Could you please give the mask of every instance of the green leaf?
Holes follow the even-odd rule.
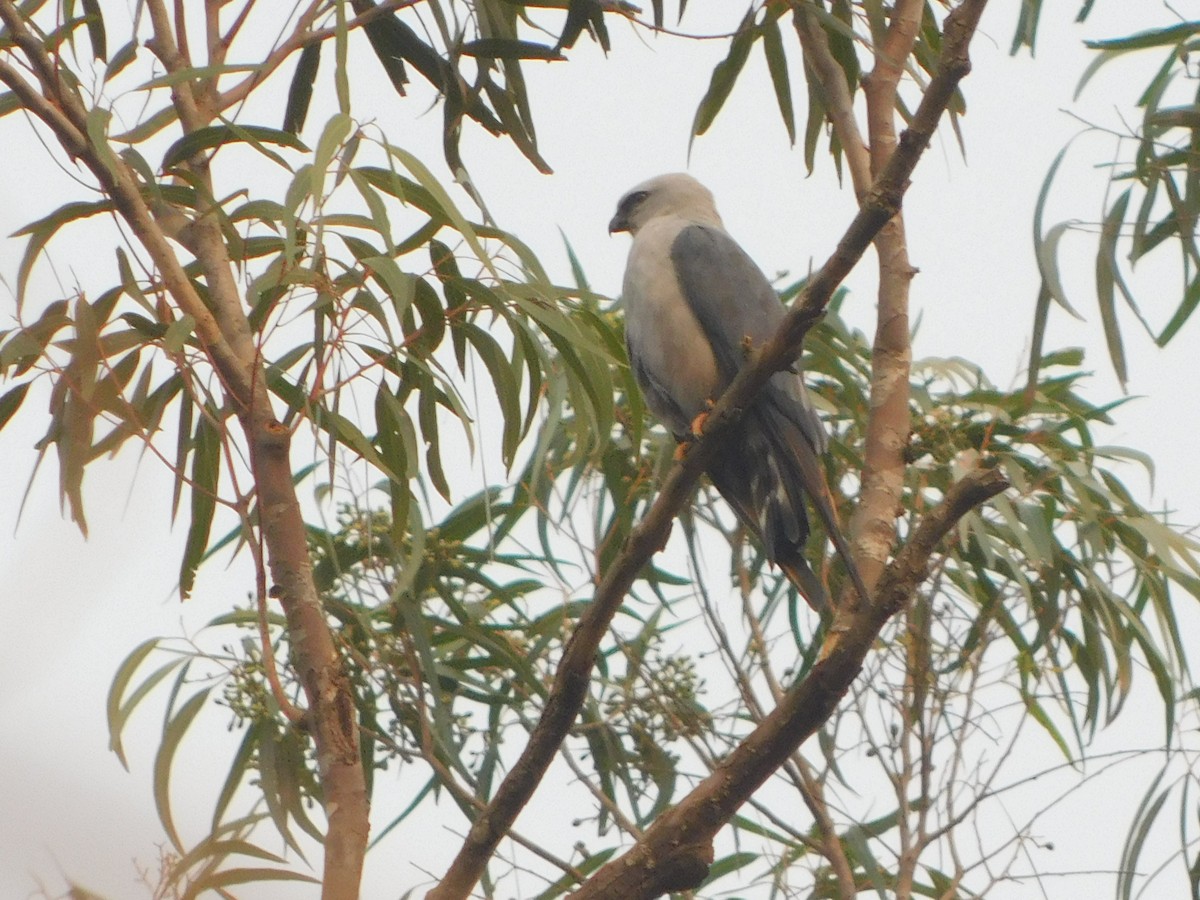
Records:
[[[218,833],[209,836],[172,864],[173,883],[186,883],[188,874],[197,866],[207,862],[211,869],[215,869],[222,861],[231,856],[246,856],[278,863],[285,863],[285,859],[245,840],[239,839],[223,839]],[[189,890],[196,890],[193,885]]]
[[[462,54],[468,56],[495,59],[530,59],[552,61],[566,60],[558,49],[542,43],[521,40],[501,38],[484,38],[464,43],[461,47]]]
[[[112,117],[112,113],[109,109],[101,107],[94,107],[88,110],[86,117],[86,131],[96,157],[111,172],[117,172],[120,167],[120,162],[111,147],[108,138],[108,126]]]
[[[211,825],[212,832],[216,833],[232,799],[254,760],[265,727],[259,720],[250,724],[235,754],[215,804]]]
[[[1163,46],[1173,46],[1181,43],[1188,38],[1200,33],[1200,22],[1189,21],[1159,29],[1152,29],[1138,32],[1132,35],[1120,38],[1106,40],[1084,41],[1084,45],[1090,49],[1105,51],[1122,51],[1137,50]]]
[[[1127,384],[1128,374],[1122,339],[1116,313],[1114,288],[1118,266],[1116,257],[1117,244],[1131,192],[1127,189],[1119,197],[1105,217],[1098,243],[1095,265],[1098,304],[1111,362],[1122,388]]]
[[[1051,227],[1045,235],[1035,241],[1035,251],[1043,285],[1049,296],[1073,317],[1082,321],[1083,317],[1068,301],[1062,282],[1058,262],[1059,255],[1058,246],[1063,236],[1076,227],[1078,223],[1068,221],[1058,223]]]
[[[1163,347],[1176,335],[1182,326],[1193,314],[1200,303],[1200,273],[1193,276],[1185,291],[1183,300],[1164,329],[1155,339],[1158,346]]]
[[[759,853],[747,852],[743,851],[730,854],[715,861],[710,865],[708,875],[702,883],[700,887],[707,887],[719,879],[734,872],[738,871],[748,865],[759,861],[761,857]]]
[[[187,600],[194,585],[196,572],[207,548],[218,494],[221,464],[221,436],[217,427],[211,423],[208,415],[200,415],[192,444],[191,501],[191,513],[179,580],[180,600]]]
[[[139,46],[139,42],[135,40],[130,40],[119,49],[112,57],[105,68],[104,82],[110,81],[127,68],[136,58]]]
[[[805,127],[804,156],[806,171],[811,175],[815,170],[816,152],[820,138],[824,131],[826,116],[821,86],[816,74],[805,67],[807,98],[807,114]]]
[[[123,701],[126,688],[143,661],[157,648],[159,640],[155,638],[144,641],[132,650],[117,669],[107,695],[106,709],[109,732],[109,747],[117,756],[123,767],[128,771],[128,763],[124,753],[121,737],[125,723],[136,705],[135,701],[129,700]],[[173,665],[183,664],[181,660]]]
[[[0,118],[1,118],[23,107],[16,94],[10,91],[6,91],[0,94]]]
[[[30,238],[18,268],[17,279],[17,308],[19,313],[22,308],[29,277],[37,257],[48,242],[64,225],[102,213],[112,211],[114,207],[109,199],[98,201],[80,201],[64,204],[48,215],[27,225],[12,234],[14,238],[28,234]]]
[[[178,165],[207,150],[215,150],[227,144],[247,143],[283,167],[288,168],[282,158],[267,149],[264,145],[271,144],[305,152],[309,149],[294,134],[261,126],[233,124],[229,123],[204,127],[187,134],[173,143],[164,155],[161,165],[164,170]]]
[[[388,152],[402,163],[416,179],[437,211],[462,235],[476,257],[487,269],[492,276],[499,279],[500,275],[496,270],[492,258],[486,251],[475,228],[470,224],[448,195],[442,185],[420,159],[403,149],[389,145]]]
[[[173,87],[184,84],[219,78],[222,74],[245,73],[251,73],[257,71],[258,66],[245,64],[238,65],[223,64],[182,68],[175,71],[158,76],[142,84],[138,89],[148,91],[164,87]]]
[[[324,195],[323,181],[338,151],[352,130],[353,123],[349,116],[341,112],[332,116],[327,122],[319,139],[311,168],[313,183],[311,190],[312,197],[320,197]]]
[[[712,124],[729,96],[748,58],[750,50],[760,33],[759,29],[755,26],[756,8],[752,5],[739,25],[730,44],[729,52],[724,60],[715,67],[707,90],[698,107],[692,126],[692,136],[703,135]]]
[[[399,485],[416,474],[419,460],[415,430],[408,412],[387,385],[381,385],[376,393],[375,406],[376,423],[378,431],[376,438],[380,451],[380,459],[388,464],[388,471],[396,473],[395,479]]]
[[[500,347],[490,334],[472,323],[463,322],[456,327],[471,343],[488,370],[503,419],[501,447],[502,459],[506,467],[511,467],[521,435],[521,417],[518,382],[509,361],[509,354]]]
[[[796,128],[787,63],[781,32],[777,19],[769,17],[762,25],[763,47],[779,110],[789,138],[789,143],[794,146],[796,139]]]
[[[1170,788],[1158,789],[1166,770],[1162,769],[1155,778],[1145,793],[1135,815],[1134,821],[1123,848],[1118,869],[1117,895],[1120,900],[1131,900],[1136,877],[1139,871],[1138,865],[1148,834],[1170,793]]]
[[[1059,730],[1055,725],[1040,703],[1030,694],[1023,692],[1022,699],[1027,710],[1035,721],[1044,729],[1058,747],[1066,760],[1070,760],[1074,758],[1067,743]]]
[[[181,352],[194,333],[196,321],[190,314],[184,314],[169,325],[162,334],[162,342],[164,350],[168,353],[173,355]]]
[[[403,60],[408,59],[413,62],[415,67],[440,88],[445,84],[441,74],[445,65],[440,56],[430,47],[420,41],[415,32],[393,14],[375,17],[363,26],[371,46],[395,91],[402,97],[406,95],[406,85],[409,81]],[[355,13],[362,14],[374,8],[375,4],[366,0],[354,3]]]
[[[211,689],[204,689],[194,694],[180,709],[178,713],[165,722],[162,737],[154,763],[153,792],[159,819],[174,847],[182,854],[186,851],[174,824],[170,798],[171,771],[175,755],[190,726],[204,705]]]
[[[297,135],[302,131],[311,102],[315,80],[319,69],[322,42],[315,42],[306,45],[301,52],[289,87],[282,129],[286,133]]]
[[[413,300],[419,279],[414,274],[403,272],[392,258],[385,256],[374,256],[361,260],[362,265],[367,268],[376,279],[392,301],[397,320],[402,320]]]
[[[80,0],[81,4],[86,15],[85,21],[94,57],[102,61],[107,61],[107,54],[106,31],[102,13],[98,0]]]
[[[583,861],[575,864],[574,868],[583,875],[587,875],[597,870],[615,854],[619,848],[613,847],[587,856]],[[577,881],[569,874],[564,876],[536,897],[535,900],[552,900],[577,887]]]
[[[1035,49],[1037,29],[1042,9],[1042,0],[1022,0],[1018,21],[1010,49],[1010,54],[1015,55],[1022,45],[1029,47],[1032,56]]]
[[[241,884],[253,884],[267,882],[294,881],[320,885],[320,880],[312,876],[289,870],[266,868],[235,868],[207,874],[190,885],[188,890],[180,900],[192,900],[206,891],[219,891],[223,888]]]
[[[0,396],[0,429],[2,429],[20,408],[30,385],[28,381],[17,385]]]

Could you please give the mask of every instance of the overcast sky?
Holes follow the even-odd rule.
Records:
[[[164,500],[171,478],[159,463],[132,450],[90,468],[85,489],[92,538],[87,542],[59,512],[56,463],[47,458],[17,518],[44,425],[44,398],[0,436],[0,532],[13,537],[0,543],[0,632],[7,646],[0,661],[0,896],[26,897],[39,874],[57,892],[61,871],[114,898],[141,896],[130,887],[134,857],[148,865],[161,834],[151,800],[151,769],[158,722],[143,714],[129,740],[132,775],[105,748],[104,698],[117,663],[139,642],[154,635],[189,633],[252,590],[244,567],[204,572],[196,597],[182,608],[174,593],[184,529],[170,525]],[[596,290],[616,294],[628,243],[604,231],[618,197],[631,185],[660,171],[689,170],[712,188],[727,226],[767,271],[802,273],[829,253],[853,212],[851,194],[837,185],[827,158],[819,157],[816,175],[806,178],[801,151],[788,148],[761,60],[755,57],[714,128],[688,151],[689,122],[724,43],[644,38],[613,20],[614,52],[608,61],[584,38],[565,64],[527,67],[541,147],[557,174],[539,176],[507,143],[471,132],[464,154],[498,224],[523,238],[560,279],[569,275],[559,229],[570,238]],[[1007,56],[1018,4],[993,2],[973,49],[975,69],[964,86],[970,110],[962,122],[968,160],[945,131],[922,161],[905,204],[912,260],[921,271],[913,286],[914,312],[921,317],[915,356],[958,356],[979,363],[1001,387],[1015,383],[1026,356],[1037,282],[1030,235],[1034,199],[1051,160],[1086,119],[1116,125],[1115,108],[1129,109],[1146,77],[1146,64],[1119,63],[1093,81],[1073,116],[1063,112],[1089,58],[1079,42],[1173,21],[1165,5],[1101,0],[1087,26],[1072,24],[1078,3],[1046,4],[1037,59]],[[1147,451],[1159,468],[1153,496],[1191,524],[1200,519],[1200,481],[1194,477],[1195,401],[1180,394],[1197,379],[1194,321],[1167,351],[1157,351],[1126,316],[1132,394],[1143,397],[1120,410],[1105,439]],[[0,233],[5,235],[80,194],[71,178],[14,116],[0,122],[5,168],[0,174]],[[1089,321],[1078,323],[1055,311],[1048,346],[1086,345],[1094,376],[1086,392],[1098,404],[1118,396],[1092,306],[1090,245],[1082,239],[1065,244],[1073,260],[1069,285]],[[378,124],[431,164],[440,163],[439,114],[381,88],[356,94],[355,114]],[[1048,220],[1099,218],[1104,178],[1095,165],[1113,158],[1112,139],[1084,137],[1053,198]],[[50,249],[58,279],[101,289],[81,247],[60,240]],[[873,285],[870,259],[850,279],[846,318],[866,330],[872,325]],[[1147,312],[1161,323],[1178,296],[1175,283],[1143,278]],[[0,239],[0,274],[11,287],[25,242]],[[404,880],[372,860],[367,898]],[[59,296],[49,265],[38,267],[36,306]],[[701,14],[725,4],[693,3],[683,27],[701,33],[710,27]],[[7,327],[15,308],[10,287],[0,286],[0,328]],[[200,772],[195,787],[204,812],[208,782]],[[306,137],[315,137],[323,114],[315,107]],[[223,736],[224,720],[213,714],[213,730]],[[1132,484],[1149,487],[1130,469]]]

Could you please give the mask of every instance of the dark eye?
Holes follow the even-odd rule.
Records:
[[[621,205],[621,213],[628,215],[649,196],[649,191],[636,191],[626,196]]]

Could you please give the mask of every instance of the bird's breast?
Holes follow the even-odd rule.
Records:
[[[708,338],[690,307],[679,285],[670,253],[672,242],[686,222],[667,220],[650,222],[640,230],[632,246],[626,270],[623,293],[625,307],[627,339],[634,367],[651,410],[677,434],[685,432],[691,421],[720,390],[717,364]]]

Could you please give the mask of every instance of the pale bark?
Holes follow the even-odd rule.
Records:
[[[0,0],[0,18],[39,80],[36,87],[10,64],[0,61],[0,77],[28,111],[48,125],[68,155],[85,164],[154,263],[165,289],[179,312],[195,319],[195,332],[221,382],[229,407],[236,413],[246,441],[258,499],[259,525],[267,552],[273,595],[282,604],[287,620],[293,665],[309,703],[305,722],[314,739],[327,820],[322,898],[329,900],[357,899],[368,833],[368,800],[360,754],[356,712],[348,678],[313,580],[303,517],[293,483],[289,450],[291,432],[274,418],[259,351],[215,216],[201,212],[196,220],[181,224],[177,210],[163,210],[161,225],[143,196],[134,174],[106,143],[97,143],[87,127],[87,110],[81,98],[56,71],[63,61],[51,55],[27,26],[11,0]],[[154,30],[152,49],[170,72],[189,67],[182,23],[174,23],[161,0],[149,0],[147,5]],[[210,124],[212,114],[205,83],[180,82],[172,92],[175,106],[185,132]],[[209,296],[206,304],[194,288],[167,237],[168,233],[194,253],[203,271]],[[206,158],[191,162],[192,171],[212,191]]]

